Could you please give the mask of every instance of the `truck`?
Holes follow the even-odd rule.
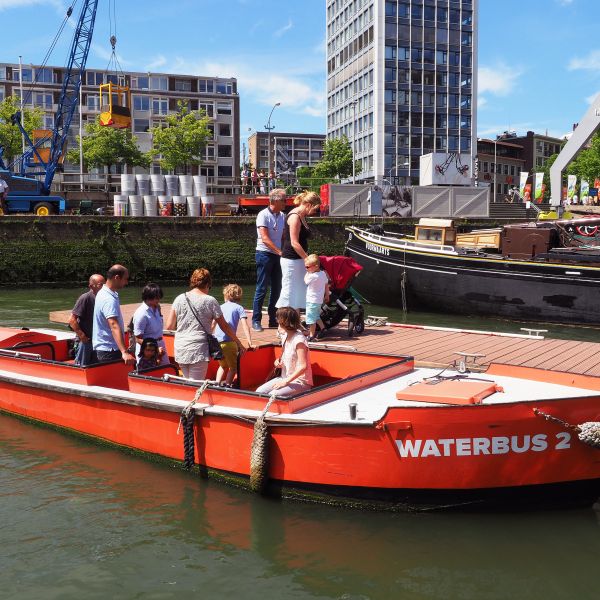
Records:
[[[66,141],[70,125],[79,100],[79,92],[90,48],[97,10],[98,0],[84,0],[75,28],[74,34],[52,129],[47,137],[31,138],[25,130],[21,121],[21,114],[18,110],[11,118],[12,123],[19,128],[25,142],[26,150],[18,161],[19,173],[12,171],[14,164],[6,165],[2,158],[2,150],[0,147],[0,178],[4,179],[9,188],[5,204],[9,213],[32,212],[39,216],[64,213],[66,205],[65,199],[51,194],[52,181],[57,170],[61,167],[66,151]],[[70,6],[67,11],[65,21],[71,17],[74,8]]]

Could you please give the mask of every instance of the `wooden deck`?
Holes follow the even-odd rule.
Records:
[[[333,345],[351,346],[357,350],[414,356],[418,365],[445,366],[452,364],[458,357],[457,352],[476,353],[486,355],[477,362],[484,367],[492,362],[512,365],[550,369],[577,374],[600,376],[600,343],[585,342],[486,332],[476,332],[408,325],[367,326],[363,335],[348,338],[345,321],[342,327],[332,328],[320,342]],[[267,320],[266,315],[263,319],[264,332],[252,334],[254,345],[277,341],[275,329],[266,328]],[[49,317],[52,322],[67,324],[71,311],[52,311]],[[128,323],[138,304],[122,305],[124,323]],[[165,316],[170,312],[170,304],[162,304],[162,311]],[[244,343],[244,338],[238,330]]]

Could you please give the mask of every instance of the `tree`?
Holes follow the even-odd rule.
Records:
[[[316,177],[314,173],[314,167],[304,166],[302,167],[298,167],[296,171],[297,181],[297,186],[319,193],[321,185],[335,181],[335,179],[330,177]]]
[[[587,180],[592,185],[596,178],[600,177],[600,133],[596,133],[590,140],[590,147],[580,152],[576,158],[568,165],[567,170],[568,173],[577,175],[579,179]]]
[[[0,104],[0,144],[4,149],[4,157],[9,164],[14,158],[22,153],[22,138],[21,133],[18,127],[12,123],[11,118],[20,108],[19,98],[13,96],[7,96]],[[33,130],[41,128],[42,122],[42,111],[35,107],[32,111],[24,108],[21,119],[25,131],[31,136]]]
[[[209,126],[210,120],[204,111],[190,111],[181,100],[178,104],[178,113],[167,116],[166,121],[166,126],[158,126],[151,129],[153,140],[152,155],[159,158],[160,166],[166,170],[173,171],[179,169],[184,169],[189,165],[198,165],[202,162],[200,156],[208,140],[213,137]]]
[[[106,167],[109,171],[113,165],[121,164],[149,168],[151,161],[151,157],[140,150],[130,129],[117,129],[100,125],[98,118],[95,122],[87,124],[85,128],[86,134],[83,138],[82,144],[83,148],[83,160],[86,168]],[[73,149],[67,153],[68,162],[79,163],[79,150]]]
[[[323,159],[316,164],[313,169],[313,174],[315,178],[338,179],[346,178],[352,174],[353,151],[349,141],[345,135],[340,138],[331,139],[325,141]],[[358,175],[361,171],[360,161],[355,161],[355,171]]]

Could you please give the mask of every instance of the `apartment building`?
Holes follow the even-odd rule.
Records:
[[[523,148],[518,145],[504,139],[484,139],[478,139],[477,146],[478,167],[476,179],[479,185],[483,184],[490,187],[492,191],[490,198],[492,202],[503,202],[512,187],[519,187],[521,171],[526,170]]]
[[[401,185],[418,184],[420,156],[431,152],[458,152],[470,154],[472,166],[476,152],[477,40],[478,0],[327,0],[327,138],[336,138],[345,134],[354,146],[356,159],[361,162],[362,172],[356,179],[367,181],[387,179]]]
[[[325,139],[325,134],[288,133],[276,132],[254,132],[248,137],[249,161],[253,166],[266,172],[271,171],[282,177],[295,178],[296,168],[304,166],[313,166],[323,158],[323,146]],[[269,154],[269,141],[271,146]]]
[[[551,156],[559,153],[565,140],[547,135],[536,133],[532,131],[528,131],[525,136],[518,136],[513,133],[509,134],[508,140],[512,143],[517,145],[523,148],[523,154],[525,161],[525,170],[532,172],[539,171],[546,163]]]
[[[131,87],[132,130],[142,151],[148,151],[151,146],[151,128],[164,122],[167,115],[177,111],[179,102],[184,102],[190,110],[203,109],[210,118],[213,137],[204,150],[200,167],[189,167],[188,173],[207,175],[210,183],[227,185],[239,176],[240,141],[239,136],[239,99],[236,79],[175,74],[130,72],[116,74],[101,70],[88,69],[85,73],[82,89],[81,112],[84,124],[97,118],[100,113],[100,102],[99,85],[110,82]],[[33,65],[22,65],[22,86],[20,80],[21,69],[18,64],[0,63],[0,100],[9,95],[20,97],[22,87],[25,108],[39,107],[43,112],[43,128],[52,129],[64,75],[64,68],[49,66],[43,68]],[[76,137],[79,133],[79,114],[74,117],[68,136],[67,144],[69,148],[77,147]],[[65,171],[79,171],[79,165],[65,163]],[[152,173],[161,173],[160,165],[156,161],[151,168]]]

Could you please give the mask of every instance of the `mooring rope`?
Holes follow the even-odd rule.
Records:
[[[573,425],[559,418],[543,412],[536,408],[532,409],[536,416],[540,416],[549,421],[576,432],[580,441],[585,444],[596,449],[600,449],[600,422],[588,422],[578,425]]]
[[[192,401],[185,406],[181,413],[177,433],[178,436],[183,425],[183,438],[184,456],[183,460],[184,466],[187,470],[191,470],[194,465],[195,446],[194,439],[194,425],[195,415],[194,406],[200,399],[203,393],[211,382],[208,380],[204,380],[201,385],[196,391],[195,395]]]
[[[268,425],[265,421],[265,416],[272,404],[277,398],[275,389],[271,394],[268,401],[259,417],[254,424],[253,437],[251,446],[250,461],[250,489],[257,493],[263,493],[268,477],[268,459],[269,437]]]

